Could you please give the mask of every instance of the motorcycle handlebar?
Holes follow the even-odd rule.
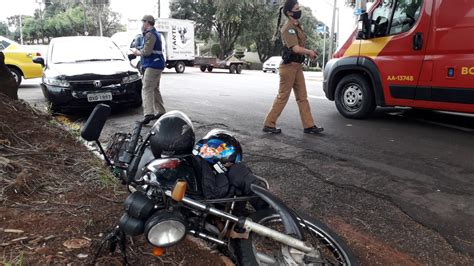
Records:
[[[142,122],[138,121],[136,121],[133,129],[132,132],[130,143],[130,145],[128,148],[127,152],[131,154],[135,153],[135,150],[138,143],[138,139],[139,139],[142,127]]]

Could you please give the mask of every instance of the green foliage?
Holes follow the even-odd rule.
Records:
[[[239,40],[243,45],[249,48],[249,50],[255,49],[259,56],[260,61],[263,62],[272,56],[281,55],[282,43],[280,35],[277,31],[277,23],[279,7],[278,6],[268,5],[262,3],[256,7],[255,10],[256,14],[251,18],[250,27],[246,28],[244,33]],[[275,37],[275,33],[278,33]]]
[[[183,0],[181,1],[173,2],[170,4],[171,16],[171,17],[181,19],[193,20],[194,18],[195,11],[194,6],[194,2],[196,1],[190,0]]]
[[[262,2],[259,0],[242,0],[238,1],[218,0],[179,0],[171,5],[171,17],[179,19],[190,19],[196,21],[196,36],[203,40],[209,40],[212,35],[213,31],[216,33],[218,41],[221,47],[221,52],[219,56],[221,59],[233,52],[237,40],[242,33],[244,28],[249,27],[251,19],[255,14],[255,2]]]
[[[257,9],[258,13],[252,20],[253,27],[248,28],[240,40],[244,45],[250,48],[254,44],[257,50],[261,63],[273,56],[277,56],[281,54],[281,50],[283,46],[281,38],[280,29],[287,21],[286,17],[282,14],[282,21],[277,29],[279,6],[266,5],[262,5]],[[302,6],[303,17],[299,20],[307,36],[306,48],[316,50],[319,48],[319,43],[320,37],[314,30],[315,26],[320,22],[313,16],[310,8]]]
[[[0,36],[6,36],[6,37],[10,36],[10,32],[8,26],[9,25],[5,22],[0,22]]]
[[[172,3],[170,7],[171,11],[171,17],[179,19],[189,19],[196,22],[196,37],[207,42],[215,36],[216,40],[220,46],[220,50],[219,57],[222,58],[232,53],[237,44],[250,50],[258,52],[260,61],[263,62],[272,56],[280,55],[282,47],[282,42],[279,32],[274,39],[275,32],[277,32],[277,24],[279,5],[270,5],[268,0],[241,0],[237,1],[219,0],[179,0]],[[301,21],[303,26],[307,28],[308,40],[308,48],[316,50],[318,46],[319,37],[313,30],[318,21],[314,17],[310,9],[303,7],[304,18]],[[214,55],[218,48],[212,47],[211,51]]]
[[[213,44],[211,48],[211,54],[214,56],[219,56],[222,52],[221,48],[219,44]]]
[[[100,35],[100,23],[102,26],[102,31],[104,36],[110,36],[119,31],[123,31],[125,27],[119,23],[120,19],[120,14],[113,12],[109,9],[110,0],[88,0],[84,1],[78,0],[45,0],[44,10],[36,9],[34,17],[22,16],[23,32],[25,42],[48,42],[50,38],[65,36],[73,36],[84,35],[86,31],[91,35]],[[19,16],[13,16],[8,18],[8,24],[17,28],[13,34],[13,38],[19,40]]]

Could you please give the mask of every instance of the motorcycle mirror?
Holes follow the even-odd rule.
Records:
[[[94,109],[86,122],[83,127],[81,133],[81,137],[87,141],[98,141],[99,138],[104,125],[105,125],[107,119],[110,114],[111,110],[110,106],[103,104],[98,104]]]
[[[127,56],[130,61],[131,61],[137,58],[137,55],[133,54],[128,54]]]

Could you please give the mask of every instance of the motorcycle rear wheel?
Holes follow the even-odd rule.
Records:
[[[357,260],[345,243],[339,236],[322,223],[315,219],[305,215],[300,215],[301,220],[300,224],[304,232],[306,238],[306,242],[317,248],[320,256],[320,262],[313,263],[310,265],[358,265]],[[233,241],[233,247],[238,265],[289,265],[294,262],[288,262],[288,258],[292,259],[291,255],[288,257],[290,253],[288,247],[270,239],[266,238],[250,233],[249,238],[236,240]],[[266,209],[254,213],[249,217],[254,221],[281,232],[284,230],[280,216],[271,209]],[[277,248],[273,250],[268,250],[269,246]]]

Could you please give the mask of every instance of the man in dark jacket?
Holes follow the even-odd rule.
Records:
[[[0,93],[3,93],[15,100],[19,99],[18,98],[18,93],[17,95],[18,89],[17,84],[9,69],[6,66],[4,62],[5,62],[5,58],[4,54],[0,51]]]
[[[137,55],[142,57],[143,67],[144,71],[143,80],[142,96],[143,100],[144,118],[143,124],[147,124],[152,120],[158,118],[166,112],[164,107],[159,85],[162,72],[165,66],[165,62],[160,35],[154,27],[155,21],[154,17],[150,15],[145,15],[142,20],[143,24],[143,31],[145,43],[143,48],[134,52]]]

